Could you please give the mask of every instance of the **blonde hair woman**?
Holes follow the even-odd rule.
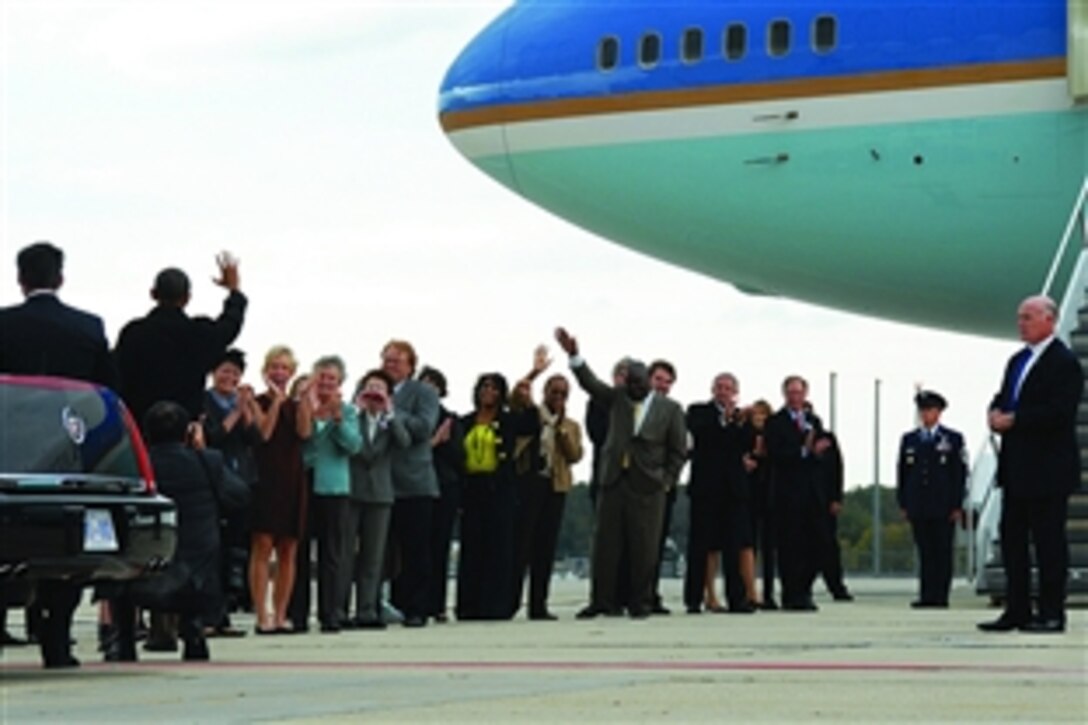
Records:
[[[267,390],[256,399],[264,414],[260,427],[262,443],[255,448],[258,478],[253,497],[253,530],[249,573],[253,607],[257,618],[257,634],[287,633],[292,630],[287,624],[287,609],[295,579],[297,546],[305,528],[307,500],[307,483],[303,465],[303,442],[309,438],[312,428],[311,409],[288,396],[288,386],[297,369],[297,362],[291,349],[285,346],[275,346],[266,354],[262,371]],[[268,613],[269,563],[274,549],[278,568],[272,587],[273,612]]]

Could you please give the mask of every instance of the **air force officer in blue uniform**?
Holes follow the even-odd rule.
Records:
[[[947,403],[941,395],[930,391],[921,391],[914,399],[919,410],[920,426],[902,436],[898,460],[897,497],[902,514],[909,520],[918,553],[920,582],[920,597],[910,605],[916,608],[947,608],[953,568],[953,547],[955,524],[962,519],[967,469],[965,459],[963,435],[940,424],[939,419]]]

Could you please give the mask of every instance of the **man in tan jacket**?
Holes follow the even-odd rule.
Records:
[[[557,374],[547,380],[544,387],[544,404],[538,407],[541,421],[541,434],[519,444],[519,531],[518,566],[515,582],[517,602],[520,606],[526,569],[530,577],[528,617],[533,620],[556,620],[555,616],[548,611],[547,600],[566,496],[572,485],[571,466],[583,457],[582,432],[578,423],[568,418],[566,407],[571,386],[565,377]]]

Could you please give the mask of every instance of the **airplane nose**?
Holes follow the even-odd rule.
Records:
[[[454,147],[467,159],[484,172],[507,187],[515,188],[515,181],[508,162],[503,123],[492,120],[494,107],[502,102],[505,84],[504,77],[505,56],[504,43],[513,8],[497,18],[472,39],[450,66],[440,87],[438,108],[440,124]]]

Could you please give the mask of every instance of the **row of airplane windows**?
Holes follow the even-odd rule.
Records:
[[[837,24],[835,17],[827,15],[815,17],[811,24],[810,39],[812,50],[819,55],[833,52],[838,45]],[[790,53],[793,41],[792,25],[789,20],[779,19],[768,22],[766,36],[766,51],[771,58],[782,58]],[[748,28],[746,24],[738,22],[727,25],[722,35],[722,54],[728,61],[739,61],[748,54]],[[705,40],[703,28],[691,27],[683,31],[680,44],[680,60],[689,65],[702,61],[705,54]],[[662,61],[662,35],[655,31],[648,31],[641,36],[638,45],[638,65],[646,70],[655,67]],[[620,39],[615,36],[606,36],[600,40],[597,53],[597,68],[602,71],[611,71],[619,65],[620,53]]]

